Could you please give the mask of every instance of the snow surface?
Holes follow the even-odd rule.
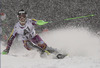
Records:
[[[99,36],[98,36],[94,33],[90,32],[88,29],[82,28],[62,28],[64,29],[59,29],[50,31],[40,34],[40,35],[43,39],[48,45],[49,46],[59,49],[62,52],[68,53],[68,56],[63,59],[52,59],[52,54],[51,57],[41,58],[39,52],[35,51],[37,50],[28,51],[23,47],[22,43],[17,43],[17,45],[15,45],[15,41],[11,48],[10,53],[7,55],[1,55],[1,68],[100,68],[100,40]],[[5,49],[4,43],[2,41],[1,51]]]

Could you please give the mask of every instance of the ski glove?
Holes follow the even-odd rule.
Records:
[[[40,25],[44,25],[48,23],[49,22],[45,22],[42,20],[37,20],[37,24]]]
[[[3,50],[2,54],[5,55],[9,53],[9,49],[4,49],[6,50]]]

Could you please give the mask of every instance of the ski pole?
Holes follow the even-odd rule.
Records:
[[[85,18],[85,17],[96,16],[94,14],[90,14],[92,15],[83,16],[71,18],[63,19],[66,20],[70,20],[74,19]]]

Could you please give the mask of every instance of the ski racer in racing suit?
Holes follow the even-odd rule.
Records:
[[[35,33],[35,31],[34,26],[37,25],[37,20],[33,19],[29,19],[28,20],[26,11],[22,10],[21,9],[18,13],[17,18],[18,16],[19,22],[15,24],[14,28],[11,35],[10,34],[10,38],[8,40],[6,49],[2,51],[5,52],[7,54],[8,54],[11,46],[14,39],[17,35],[21,37],[24,44],[24,46],[27,50],[31,50],[31,49],[27,44],[28,41],[32,41],[30,42],[37,44],[37,46],[38,46],[44,50],[47,48],[47,44],[43,41],[39,35]]]

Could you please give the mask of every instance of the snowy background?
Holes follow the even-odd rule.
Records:
[[[29,19],[30,18],[34,18],[40,20],[40,19],[46,21],[50,22],[49,23],[49,24],[43,26],[39,26],[37,27],[38,31],[40,28],[41,30],[45,28],[51,29],[60,27],[68,25],[83,26],[83,27],[87,26],[91,29],[95,29],[93,30],[98,31],[99,29],[100,23],[98,22],[100,22],[99,18],[100,14],[99,12],[100,8],[100,1],[98,0],[40,0],[42,1],[38,0],[0,0],[1,5],[0,8],[1,6],[0,12],[4,12],[7,16],[7,21],[2,23],[7,23],[5,24],[9,26],[8,27],[12,29],[11,26],[13,27],[13,26],[18,20],[16,15],[17,15],[18,10],[23,9],[27,11]],[[64,19],[75,17],[84,16],[91,15],[89,14],[94,14],[95,16],[96,17],[91,17],[79,19],[72,20],[66,21]]]
[[[34,18],[40,20],[48,21],[49,23],[45,25],[36,27],[37,32],[41,34],[40,35],[43,39],[48,45],[58,49],[60,49],[69,54],[65,59],[59,60],[55,59],[51,59],[51,57],[43,58],[41,58],[38,52],[34,50],[32,51],[27,51],[23,46],[22,42],[18,43],[20,41],[15,42],[15,40],[8,55],[1,55],[1,68],[100,68],[100,36],[99,38],[100,31],[99,33],[100,27],[100,0],[0,0],[0,13],[5,13],[6,15],[6,19],[2,21],[1,19],[0,22],[0,27],[2,27],[3,32],[3,36],[5,33],[8,37],[14,25],[18,20],[16,15],[18,11],[18,10],[23,9],[27,11],[28,13],[28,17],[30,18]],[[91,14],[93,14],[96,16],[71,20],[65,21],[64,19],[82,16],[86,16]],[[5,44],[2,40],[1,45],[1,53],[5,48]],[[46,28],[50,30],[49,31],[44,33],[40,33]]]

